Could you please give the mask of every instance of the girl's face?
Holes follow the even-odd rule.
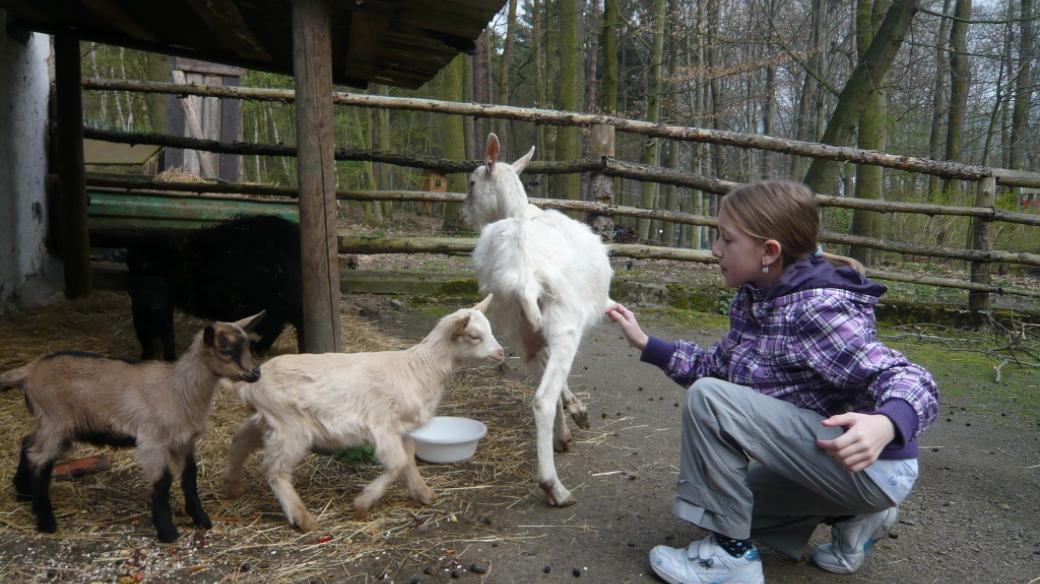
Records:
[[[772,283],[779,275],[780,267],[774,255],[767,253],[768,242],[761,242],[751,237],[741,230],[727,211],[723,208],[718,218],[718,236],[712,247],[712,253],[718,260],[726,286],[736,288],[749,282],[758,287],[763,287]],[[762,267],[767,264],[770,266],[770,273],[762,272]]]

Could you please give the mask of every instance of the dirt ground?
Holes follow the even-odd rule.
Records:
[[[576,505],[558,510],[546,506],[534,481],[534,426],[515,446],[528,452],[531,464],[524,476],[500,476],[457,508],[443,509],[446,520],[396,532],[386,538],[386,552],[367,555],[347,564],[314,566],[313,573],[295,579],[302,582],[571,582],[660,582],[649,572],[645,554],[656,544],[682,545],[703,534],[669,513],[678,460],[680,388],[649,365],[642,364],[613,327],[604,321],[586,336],[569,382],[588,408],[593,428],[575,432],[571,452],[556,455],[560,477],[579,499]],[[762,550],[768,582],[1035,582],[1040,575],[1040,420],[990,411],[966,402],[944,401],[940,417],[922,438],[921,479],[904,506],[894,537],[879,544],[860,573],[850,576],[833,575]],[[20,515],[0,518],[0,576],[9,581],[69,581],[51,558],[102,566],[120,547],[153,550],[147,520],[138,521],[131,538],[86,537],[71,541],[32,533],[23,510]],[[265,550],[250,567],[220,566],[219,555],[198,544],[177,547],[183,557],[167,577],[149,577],[147,581],[206,582],[264,582],[272,579],[265,565],[289,561],[309,543]],[[389,334],[413,342],[422,338],[435,320],[429,307],[409,307],[382,297],[356,297],[362,316]],[[680,330],[648,315],[639,319],[647,330],[665,338],[681,337],[709,343],[723,333],[722,329]],[[271,512],[260,517],[256,530],[287,529],[272,500]],[[79,570],[79,580],[129,583],[99,569],[96,579]],[[531,417],[528,404],[513,399],[514,415]],[[425,476],[447,471],[448,465],[421,465]],[[820,526],[812,543],[827,541],[827,530]],[[488,375],[518,376],[514,366],[501,373],[488,369]],[[215,540],[223,536],[216,530],[192,537]],[[193,571],[191,565],[210,565],[210,569]],[[6,480],[0,489],[11,496]]]
[[[547,508],[531,478],[529,494],[503,511],[495,500],[474,500],[470,520],[488,522],[488,530],[511,536],[493,546],[469,542],[466,557],[492,568],[486,582],[568,582],[574,580],[611,583],[660,581],[647,568],[646,553],[656,544],[683,545],[703,533],[669,514],[678,462],[679,403],[684,391],[653,367],[639,362],[636,351],[629,348],[611,324],[603,322],[586,337],[571,376],[571,387],[587,405],[594,427],[588,432],[576,431],[572,452],[557,455],[558,474],[579,500],[576,505],[561,509]],[[972,404],[945,401],[939,418],[922,438],[921,478],[904,506],[893,538],[878,544],[865,566],[853,576],[838,576],[821,571],[809,563],[792,561],[763,549],[764,567],[768,582],[1033,582],[1040,576],[1040,434],[1036,420],[1019,419],[994,413],[976,412]],[[370,567],[370,573],[398,582],[443,580],[423,573],[429,564],[396,559]],[[689,332],[652,319],[640,321],[647,330],[666,338],[686,338],[709,343],[724,332],[718,329]],[[377,311],[382,326],[407,338],[419,320],[408,314]],[[823,525],[816,530],[812,544],[828,541],[829,531]],[[533,441],[522,446],[532,450]]]

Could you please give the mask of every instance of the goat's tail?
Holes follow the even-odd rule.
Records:
[[[536,271],[533,277],[525,280],[520,296],[520,306],[524,317],[534,332],[540,331],[542,327],[542,315],[538,300],[542,293],[542,288]]]
[[[26,365],[0,374],[0,391],[5,391],[12,388],[23,386],[28,376],[28,365]]]

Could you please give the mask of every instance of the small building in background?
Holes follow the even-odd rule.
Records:
[[[225,142],[241,142],[243,137],[242,100],[236,99],[196,96],[167,96],[167,134]],[[242,177],[242,156],[201,151],[166,148],[161,166],[162,170],[179,168],[191,175],[237,183]],[[170,57],[170,82],[178,84],[191,84],[215,86],[240,86],[242,69],[238,67],[178,57]]]
[[[446,192],[448,183],[447,178],[442,174],[432,170],[427,169],[422,172],[422,181],[421,190],[435,192]]]
[[[1019,200],[1019,208],[1027,211],[1036,212],[1040,212],[1040,188],[1029,188],[1028,187],[1020,189]]]

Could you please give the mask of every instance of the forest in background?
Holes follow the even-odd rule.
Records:
[[[1035,44],[1038,10],[1033,0],[994,2],[963,0],[898,1],[882,0],[510,0],[477,41],[477,53],[460,57],[417,91],[374,85],[365,90],[338,86],[343,91],[618,114],[628,118],[859,147],[920,157],[1040,172],[1040,53]],[[618,132],[616,157],[738,182],[774,177],[805,181],[818,192],[895,201],[973,205],[976,185],[876,167],[820,162],[778,153],[654,139]],[[502,137],[505,158],[513,159],[535,144],[537,160],[581,159],[588,145],[580,129],[501,120],[479,120],[426,113],[339,107],[334,109],[336,145],[456,159],[480,159],[488,130]],[[967,247],[968,219],[901,214],[887,215],[830,208],[824,212],[825,229],[914,243]],[[165,96],[85,91],[85,122],[92,127],[130,131],[166,132]],[[83,42],[83,76],[170,81],[167,56]],[[690,189],[615,179],[616,203],[712,214],[716,197]],[[243,140],[261,143],[293,143],[295,134],[293,106],[247,101],[243,105]],[[372,163],[337,162],[339,188],[420,189],[420,171]],[[244,156],[244,181],[292,187],[296,181],[295,158]],[[647,220],[631,221],[641,239],[692,247],[707,243],[707,234],[691,226],[674,230]],[[526,178],[533,196],[584,198],[585,185],[577,174]],[[1040,252],[1036,228],[995,223],[995,248]],[[241,86],[292,88],[292,77],[246,70]],[[1037,212],[1020,190],[1002,189],[996,198],[999,209]],[[356,204],[352,212],[370,223],[381,223],[391,204]],[[449,191],[465,192],[465,177],[450,175]],[[871,264],[874,252],[861,248],[850,252]]]

